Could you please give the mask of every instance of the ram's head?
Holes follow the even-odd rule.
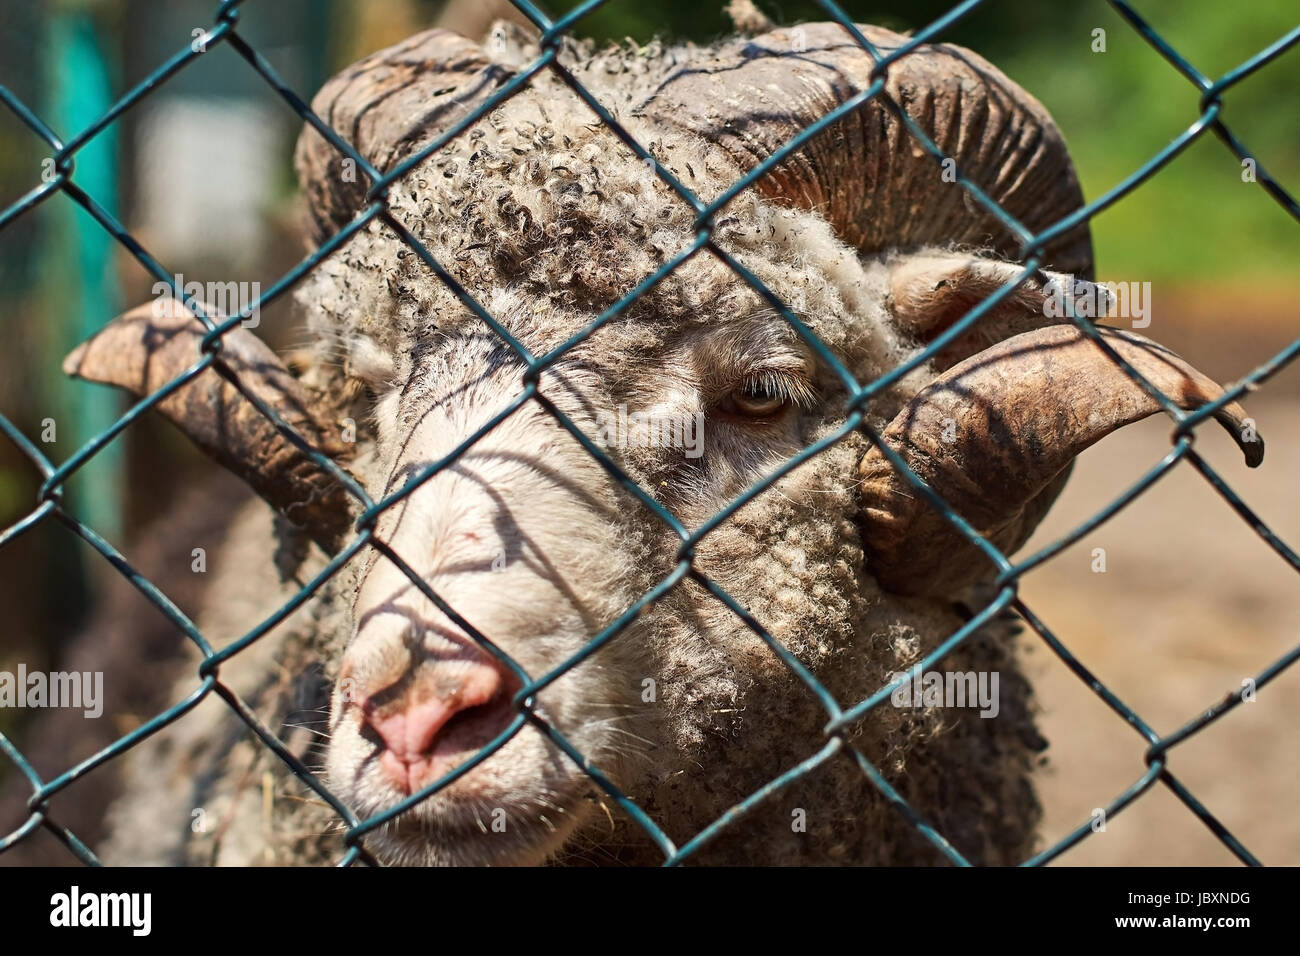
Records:
[[[332,707],[328,781],[361,814],[375,813],[434,783],[504,733],[510,742],[372,837],[387,860],[449,862],[543,859],[599,814],[590,775],[544,731],[548,729],[685,836],[817,747],[827,712],[765,641],[767,635],[816,674],[843,705],[865,697],[961,625],[952,602],[996,570],[868,439],[853,414],[978,532],[1008,555],[1025,541],[1061,489],[1075,455],[1113,430],[1162,407],[1116,363],[1111,351],[1182,408],[1196,408],[1223,393],[1168,350],[1114,329],[1093,340],[1045,306],[1092,274],[1086,224],[1062,233],[1014,290],[1016,237],[957,180],[975,184],[1009,216],[1038,233],[1080,208],[1081,196],[1062,138],[1040,104],[977,55],[953,46],[924,46],[889,64],[883,90],[955,164],[932,158],[873,87],[873,61],[840,25],[812,24],[704,46],[597,51],[565,43],[556,58],[655,159],[643,163],[559,76],[545,69],[463,132],[456,125],[525,70],[541,50],[503,25],[484,46],[436,29],[358,63],[325,86],[314,110],[383,172],[443,137],[447,141],[379,196],[390,207],[323,261],[298,292],[319,348],[301,380],[241,328],[223,338],[224,377],[211,369],[161,403],[161,410],[328,552],[353,540],[356,503],[345,487],[288,441],[228,379],[232,376],[380,499],[405,490],[372,524],[373,540],[334,582],[353,608]],[[69,372],[148,394],[193,364],[203,329],[189,314],[144,308],[121,318],[68,359]],[[297,152],[317,245],[337,234],[374,199],[356,166],[309,127]],[[1024,693],[1001,742],[967,743],[965,786],[1022,804]],[[900,743],[934,734],[938,724],[894,713],[865,719],[850,740],[918,781],[943,751],[905,761]],[[986,840],[978,855],[997,860],[1025,845],[1031,812],[982,811],[955,797],[928,812]],[[873,794],[862,788],[825,823],[828,844],[868,844]],[[702,223],[663,173],[708,203],[776,153],[781,161]],[[934,356],[855,405],[850,381],[876,383],[944,336]],[[714,517],[813,443],[825,445],[715,524]],[[1263,446],[1245,439],[1235,403],[1216,412],[1256,464]],[[511,701],[524,681],[546,676],[526,722]],[[784,144],[844,104],[853,108],[789,152]],[[883,29],[859,28],[886,55],[908,41]],[[947,334],[975,305],[1000,297],[972,329]],[[357,443],[340,440],[339,419],[361,421]],[[506,838],[487,832],[495,808],[511,821]],[[707,531],[683,551],[682,532]]]

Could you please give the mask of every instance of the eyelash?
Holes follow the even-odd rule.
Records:
[[[769,419],[787,412],[793,407],[809,407],[815,398],[815,392],[811,384],[799,376],[776,370],[762,370],[749,374],[738,387],[729,392],[719,403],[719,410],[739,418],[757,421]]]
[[[816,397],[816,392],[812,385],[801,377],[783,372],[771,370],[765,370],[749,374],[738,391],[751,391],[756,394],[779,399],[786,403],[805,408],[812,405]]]

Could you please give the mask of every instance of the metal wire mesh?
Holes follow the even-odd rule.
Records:
[[[658,163],[556,57],[559,38],[606,0],[589,0],[554,22],[526,0],[513,3],[542,32],[541,55],[452,128],[384,175],[322,121],[238,31],[239,0],[221,2],[202,48],[230,47],[371,182],[365,205],[353,220],[237,315],[221,320],[194,309],[207,330],[197,360],[185,373],[142,400],[60,465],[53,462],[1,414],[0,427],[43,478],[35,508],[0,534],[1,548],[42,522],[57,521],[90,545],[168,617],[203,653],[198,686],[184,699],[52,780],[43,780],[12,742],[0,734],[0,749],[32,784],[28,819],[0,840],[0,853],[44,827],[87,865],[100,862],[90,848],[50,815],[50,800],[74,781],[182,717],[210,694],[218,694],[297,777],[332,807],[347,827],[341,865],[372,859],[363,845],[367,834],[471,770],[530,722],[581,768],[661,848],[667,865],[684,861],[751,809],[829,759],[851,759],[891,805],[948,860],[965,866],[967,860],[893,789],[877,767],[846,740],[845,728],[888,699],[903,676],[845,709],[765,627],[691,562],[698,543],[736,510],[802,463],[857,429],[874,445],[929,503],[997,566],[996,597],[919,663],[927,670],[995,616],[1012,608],[1076,675],[1145,741],[1143,773],[1103,809],[1111,817],[1159,783],[1168,788],[1237,858],[1250,865],[1260,862],[1170,771],[1170,751],[1242,703],[1246,689],[1204,707],[1175,732],[1161,736],[1088,670],[1017,595],[1019,578],[1105,522],[1183,460],[1196,469],[1272,550],[1298,571],[1300,557],[1265,524],[1193,448],[1194,430],[1214,413],[1266,381],[1300,354],[1300,339],[1241,379],[1214,403],[1186,413],[1139,375],[1106,343],[1088,317],[1072,316],[1072,322],[1159,403],[1176,424],[1171,451],[1124,493],[1072,532],[1015,564],[997,550],[917,477],[866,422],[864,410],[873,398],[970,329],[1044,264],[1043,250],[1056,238],[1123,198],[1210,130],[1242,161],[1254,161],[1258,183],[1298,222],[1300,206],[1222,122],[1223,96],[1235,85],[1300,41],[1300,26],[1216,80],[1205,75],[1173,48],[1126,1],[1109,0],[1111,7],[1200,92],[1200,112],[1182,133],[1112,190],[1035,234],[989,199],[978,184],[958,175],[960,186],[1018,240],[1023,272],[973,309],[909,363],[862,385],[777,297],[713,240],[714,219],[726,205],[809,139],[871,99],[879,98],[938,165],[947,157],[885,91],[888,68],[980,6],[984,0],[961,2],[888,56],[881,55],[834,2],[819,0],[822,7],[876,62],[870,86],[796,136],[710,203],[702,202]],[[547,354],[534,356],[485,310],[389,211],[388,188],[546,69],[562,80],[624,144],[696,212],[696,240],[577,334]],[[691,533],[538,391],[540,373],[688,259],[701,252],[716,256],[771,304],[850,391],[845,422],[832,434],[804,449]],[[439,279],[513,350],[526,367],[517,397],[482,428],[391,496],[375,502],[346,472],[310,445],[239,381],[222,359],[222,336],[273,301],[375,219],[399,235]],[[142,414],[210,368],[230,380],[292,443],[345,486],[363,509],[350,542],[282,609],[218,652],[195,624],[113,546],[62,505],[63,484]],[[454,461],[490,430],[529,401],[539,404],[680,540],[674,570],[570,658],[535,678],[471,626],[373,532],[379,514]],[[220,678],[221,664],[261,638],[310,598],[331,576],[366,547],[375,547],[401,568],[422,593],[511,669],[523,684],[514,701],[518,713],[502,733],[470,761],[381,814],[361,820],[319,781]],[[688,576],[732,610],[803,682],[826,709],[825,744],[807,759],[778,776],[680,846],[534,709],[537,693],[619,635],[641,611]],[[133,235],[74,180],[75,158],[85,144],[202,54],[187,38],[183,48],[123,96],[95,122],[66,141],[3,85],[0,101],[54,151],[55,175],[0,213],[0,230],[59,192],[83,208],[147,270],[184,300],[184,291]],[[1038,866],[1054,859],[1093,833],[1090,820],[1024,863]],[[1300,645],[1255,675],[1254,687],[1261,688],[1300,658]]]

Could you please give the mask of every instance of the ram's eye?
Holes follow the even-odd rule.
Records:
[[[728,398],[734,412],[751,417],[769,417],[781,411],[787,403],[786,397],[761,383],[748,383],[733,391]]]
[[[761,373],[749,377],[738,387],[732,390],[719,405],[721,410],[732,415],[753,419],[772,419],[797,404],[805,404],[811,397],[811,388],[803,381],[783,374]]]

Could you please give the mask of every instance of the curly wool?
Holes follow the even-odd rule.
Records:
[[[696,237],[694,212],[650,167],[634,155],[563,82],[544,70],[525,88],[413,169],[389,194],[390,208],[403,225],[481,308],[507,326],[535,355],[553,348],[691,247]],[[819,216],[773,205],[747,189],[722,210],[710,235],[799,317],[814,324],[821,316],[857,315],[862,321],[813,325],[820,339],[863,377],[873,377],[907,362],[917,350],[899,339],[873,294],[880,264],[860,261]],[[400,381],[410,371],[412,350],[435,335],[481,322],[411,246],[380,220],[312,272],[298,292],[327,365],[346,375],[375,376],[373,356],[389,356],[391,380]],[[680,47],[612,48],[597,54],[586,45],[568,43],[573,72],[668,172],[706,203],[718,197],[741,174],[724,155],[682,134],[643,122],[628,111],[654,77],[670,68],[682,51]],[[607,351],[617,354],[660,343],[664,329],[772,307],[709,252],[700,252],[627,306]],[[883,420],[923,382],[923,375],[904,381],[876,417]],[[506,64],[534,55],[536,50],[502,47],[496,54]],[[408,151],[417,152],[427,141],[414,139]]]

